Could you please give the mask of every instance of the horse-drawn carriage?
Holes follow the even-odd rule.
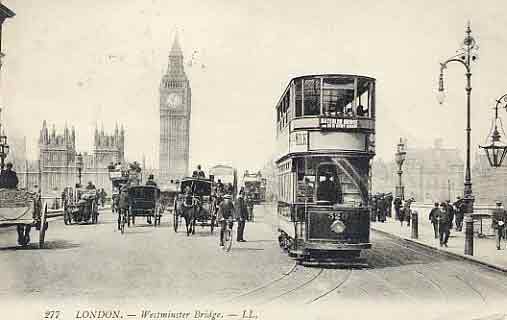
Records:
[[[174,203],[173,225],[175,233],[178,231],[178,227],[182,218],[185,220],[187,235],[194,234],[196,225],[209,226],[212,233],[217,224],[216,219],[216,213],[214,200],[212,194],[212,179],[196,178],[188,178],[181,179],[179,193]]]
[[[98,197],[96,189],[87,189],[79,187],[74,190],[68,187],[64,189],[64,224],[81,223],[86,223],[90,222],[94,224],[98,223]]]
[[[137,186],[132,186],[128,187],[128,199],[129,207],[126,221],[129,227],[130,223],[135,224],[136,217],[147,217],[148,223],[153,223],[154,226],[160,225],[162,213],[160,209],[160,191],[158,187],[154,186],[143,186],[139,185]]]
[[[33,226],[39,231],[39,248],[44,248],[45,233],[48,227],[47,216],[47,204],[42,210],[42,203],[40,194],[16,189],[0,189],[0,227],[9,227],[16,226],[18,233],[18,243],[22,246],[27,246],[30,242],[30,231]]]

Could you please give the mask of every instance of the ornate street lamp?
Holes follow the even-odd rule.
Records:
[[[397,151],[395,154],[395,161],[398,166],[398,172],[397,170],[398,178],[398,183],[396,186],[395,192],[395,196],[401,198],[399,199],[404,200],[404,187],[402,183],[402,166],[406,158],[405,143],[404,145],[403,140],[401,137],[400,140],[398,144],[397,145]]]
[[[466,86],[465,88],[467,100],[467,116],[466,139],[466,163],[464,187],[464,195],[463,202],[467,218],[465,220],[470,222],[472,229],[473,227],[473,222],[470,216],[473,212],[473,206],[474,198],[472,192],[472,187],[470,163],[471,125],[471,93],[472,89],[471,84],[471,63],[477,59],[478,46],[475,40],[471,35],[470,21],[468,22],[466,30],[466,35],[463,43],[463,47],[457,51],[459,53],[451,57],[441,64],[440,71],[438,93],[437,99],[441,105],[445,100],[444,81],[444,71],[449,63],[456,62],[465,67],[466,73]],[[473,238],[466,240],[465,249],[465,254],[473,255]],[[470,239],[471,243],[467,243]]]
[[[494,128],[491,134],[491,144],[486,146],[478,146],[485,150],[487,157],[489,162],[492,167],[500,167],[507,153],[507,145],[502,141],[500,132],[498,130],[498,124],[500,121],[500,126],[503,130],[500,119],[498,117],[498,108],[502,101],[505,105],[501,106],[507,110],[507,94],[504,94],[503,96],[496,100],[497,102],[495,106]]]
[[[78,183],[81,187],[81,178],[83,167],[84,169],[83,157],[81,153],[80,153],[76,155],[76,167],[78,171]]]

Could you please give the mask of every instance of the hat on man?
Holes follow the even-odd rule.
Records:
[[[225,194],[224,197],[226,199],[230,199],[233,197],[229,194]]]
[[[498,205],[501,205],[502,203],[502,201],[498,200],[497,199],[495,203]]]

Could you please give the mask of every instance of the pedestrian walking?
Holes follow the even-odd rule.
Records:
[[[401,221],[400,216],[401,216],[401,212],[402,202],[400,197],[396,197],[393,203],[395,211],[395,219]]]
[[[248,210],[245,202],[243,189],[239,194],[236,200],[235,209],[236,221],[238,222],[237,233],[237,241],[240,242],[244,242],[246,241],[243,236],[244,236],[244,230],[246,222],[248,218]]]
[[[465,207],[461,197],[457,196],[457,200],[454,204],[455,212],[455,219],[456,231],[462,232],[464,213]]]
[[[439,238],[438,223],[438,218],[437,218],[439,210],[439,203],[435,201],[434,205],[429,214],[429,219],[432,225],[433,225],[434,233],[434,238],[437,239]]]
[[[497,200],[496,204],[496,208],[493,210],[492,215],[492,227],[495,231],[496,244],[497,250],[500,250],[501,243],[501,239],[504,238],[505,225],[507,221],[507,214],[506,210],[502,207],[502,202]]]
[[[450,231],[453,227],[453,223],[455,216],[455,212],[454,208],[450,202],[450,200],[446,200],[446,206],[449,212],[449,216],[450,222],[449,220],[449,225]]]
[[[377,204],[377,221],[384,223],[386,219],[385,214],[386,207],[386,203],[384,197],[380,195]]]
[[[400,213],[400,222],[403,227],[403,221],[405,221],[407,222],[407,226],[410,227],[411,219],[411,205],[412,199],[407,199],[409,200],[405,200],[403,207],[403,208]]]
[[[450,213],[445,202],[440,203],[440,208],[437,215],[438,226],[439,230],[440,240],[440,244],[441,248],[443,246],[447,247],[448,240],[450,235]]]
[[[393,199],[392,194],[388,194],[386,198],[387,204],[387,211],[386,213],[387,217],[391,218],[392,216],[392,209]]]

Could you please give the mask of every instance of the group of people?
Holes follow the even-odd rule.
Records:
[[[245,198],[245,193],[244,188],[241,188],[235,202],[233,202],[231,193],[225,193],[222,200],[218,203],[217,210],[217,218],[220,224],[220,246],[223,247],[224,245],[224,236],[227,224],[232,224],[232,220],[236,220],[238,224],[237,227],[237,236],[236,238],[237,242],[247,242],[244,238],[244,231],[246,223],[249,219],[249,209],[247,201]]]
[[[462,232],[463,221],[465,212],[465,207],[462,200],[459,196],[456,202],[452,203],[449,200],[439,203],[435,201],[434,205],[429,214],[429,219],[433,226],[435,239],[439,239],[440,245],[447,247],[448,240],[450,236],[450,232],[455,224],[455,231]]]
[[[387,217],[392,217],[392,206],[393,198],[391,194],[377,194],[372,196],[371,202],[372,206],[372,213],[376,218],[377,221],[381,222],[385,222]]]

